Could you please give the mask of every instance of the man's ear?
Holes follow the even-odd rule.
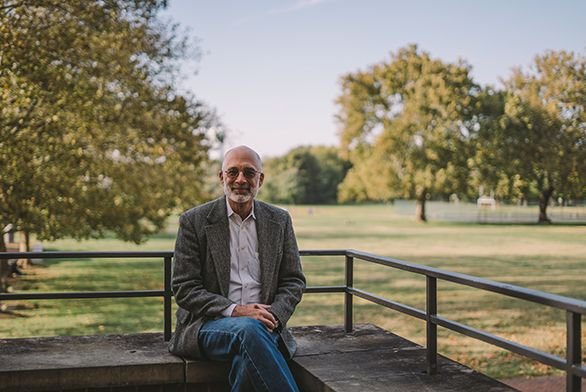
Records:
[[[223,184],[223,177],[224,173],[223,170],[220,170],[218,173],[218,177],[221,183],[222,182]]]
[[[264,173],[260,173],[259,184],[259,188],[261,187],[264,181]]]

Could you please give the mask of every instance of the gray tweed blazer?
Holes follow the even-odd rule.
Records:
[[[189,210],[181,215],[175,247],[175,257],[173,267],[172,286],[175,298],[178,305],[176,329],[169,344],[169,351],[174,354],[194,358],[201,358],[198,340],[198,332],[204,321],[221,317],[221,311],[233,303],[228,298],[230,274],[230,258],[228,217],[225,196]],[[286,348],[285,354],[290,358],[294,355],[296,348],[295,341],[287,330],[286,325],[301,297],[305,286],[305,278],[302,271],[296,239],[289,214],[284,210],[259,201],[254,201],[262,286],[261,291],[262,303],[271,305],[271,310],[276,316],[282,326],[281,336]]]

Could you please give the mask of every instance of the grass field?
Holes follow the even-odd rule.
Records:
[[[356,249],[427,265],[586,300],[586,226],[568,225],[485,225],[437,222],[419,224],[408,218],[395,215],[391,206],[289,206],[301,249]],[[162,330],[162,299],[105,299],[66,301],[25,301],[11,304],[10,313],[0,315],[0,337],[71,335]],[[512,340],[561,356],[565,356],[565,314],[560,311],[445,282],[439,282],[438,310],[442,315]],[[27,275],[14,282],[15,291],[27,290],[44,291],[155,289],[162,288],[162,260],[53,260],[26,271]],[[552,369],[439,327],[441,353],[498,378],[552,373]],[[421,309],[425,308],[425,280],[420,276],[356,261],[355,286]],[[355,321],[372,323],[424,345],[425,327],[423,322],[360,300],[355,300]],[[343,323],[343,296],[338,294],[314,294],[305,296],[290,325],[339,324]],[[139,246],[121,242],[111,238],[81,242],[65,240],[44,244],[47,250],[172,250],[177,224],[174,218],[166,231]],[[343,257],[305,257],[303,263],[309,286],[343,283]],[[583,321],[582,340],[586,342],[586,328]]]

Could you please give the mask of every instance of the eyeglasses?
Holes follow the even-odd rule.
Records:
[[[233,179],[237,178],[240,172],[241,171],[242,171],[243,174],[245,178],[250,179],[254,178],[258,173],[261,173],[253,168],[245,168],[242,170],[237,169],[239,168],[232,167],[224,171],[229,178]]]

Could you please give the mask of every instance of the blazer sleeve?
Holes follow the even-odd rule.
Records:
[[[302,270],[298,247],[290,216],[286,214],[283,240],[282,245],[282,256],[278,273],[277,291],[271,306],[271,312],[275,314],[282,325],[286,325],[293,313],[297,304],[299,303],[306,285],[305,277]]]
[[[177,304],[197,317],[203,317],[214,318],[220,315],[223,310],[233,303],[230,300],[219,294],[208,291],[205,286],[202,270],[206,255],[206,249],[202,249],[201,243],[196,228],[197,218],[192,215],[182,214],[179,220],[179,227],[175,247],[175,257],[172,276],[172,288]]]

